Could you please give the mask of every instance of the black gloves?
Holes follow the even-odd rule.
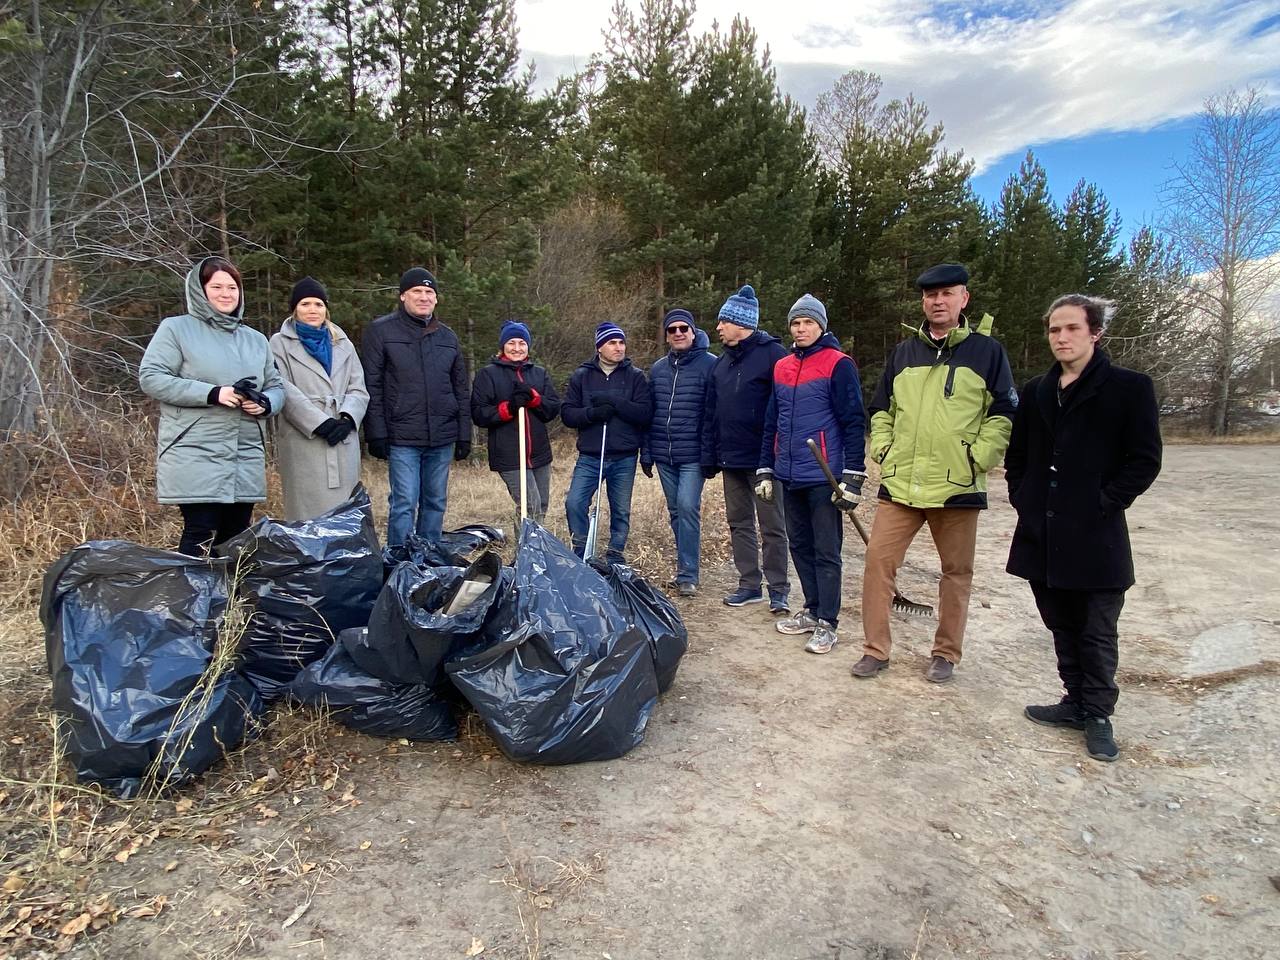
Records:
[[[455,441],[454,461],[463,461],[470,457],[472,450],[472,444],[469,440]]]
[[[354,422],[344,414],[337,418],[329,418],[313,430],[314,436],[324,439],[331,446],[335,446],[343,441],[355,428]]]
[[[651,462],[645,462],[641,461],[641,470],[647,478],[652,478],[654,471],[654,464]]]
[[[256,377],[245,377],[231,385],[234,392],[243,399],[253,403],[263,408],[264,412],[261,416],[267,416],[271,411],[271,403],[268,397],[256,388]]]
[[[605,422],[615,415],[616,411],[616,405],[611,399],[605,398],[593,399],[590,409],[590,414],[591,418],[594,422],[601,423]]]
[[[367,444],[369,455],[380,460],[387,460],[389,456],[389,443],[387,439],[383,438],[368,438]]]
[[[702,465],[701,469],[703,480],[711,480],[720,472],[719,467],[712,465]]]
[[[522,407],[526,407],[532,402],[533,396],[533,390],[525,384],[521,383],[516,385],[513,391],[512,396],[509,402],[509,407],[513,411]]]

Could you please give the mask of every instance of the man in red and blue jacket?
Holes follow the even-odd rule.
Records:
[[[788,326],[795,343],[792,353],[775,364],[773,393],[767,409],[756,487],[757,494],[766,501],[773,499],[775,481],[781,483],[791,556],[803,589],[805,608],[775,625],[784,634],[812,634],[804,649],[813,653],[828,653],[836,643],[841,597],[842,510],[850,511],[860,502],[864,480],[865,415],[859,374],[852,359],[840,351],[838,340],[830,333],[824,304],[807,293],[788,312]],[[805,441],[815,439],[832,469],[841,473],[840,492],[833,494],[822,469]]]

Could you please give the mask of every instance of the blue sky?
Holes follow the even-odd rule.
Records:
[[[1045,165],[1054,195],[1063,199],[1080,178],[1097,183],[1122,215],[1127,233],[1157,216],[1159,185],[1168,178],[1171,164],[1182,157],[1198,111],[1205,99],[1235,87],[1258,86],[1280,101],[1280,15],[1275,0],[1029,0],[860,0],[841,6],[826,0],[701,0],[695,20],[697,30],[726,24],[737,14],[745,15],[770,50],[782,90],[808,107],[846,71],[861,68],[881,75],[887,97],[915,94],[947,130],[947,146],[961,149],[979,165],[974,188],[990,201],[1030,147]],[[610,0],[516,0],[523,51],[545,81],[584,65],[602,47],[601,32],[608,22]]]

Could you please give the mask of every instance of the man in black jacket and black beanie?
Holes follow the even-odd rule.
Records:
[[[438,300],[435,277],[423,267],[407,269],[400,280],[400,308],[373,321],[362,335],[361,358],[370,399],[364,425],[370,456],[387,460],[390,486],[387,546],[401,545],[412,531],[429,542],[440,539],[446,506],[450,462],[467,458],[471,450],[470,386],[458,336],[433,315]]]
[[[1076,293],[1055,299],[1044,319],[1055,361],[1046,374],[1032,379],[1022,390],[1005,459],[1010,501],[1019,515],[1006,571],[1030,582],[1043,621],[1052,634],[1065,695],[1059,704],[1026,706],[1025,715],[1036,723],[1085,730],[1087,753],[1096,760],[1113,761],[1119,756],[1110,721],[1119,693],[1114,678],[1118,662],[1117,620],[1135,575],[1124,511],[1153,483],[1160,470],[1162,449],[1154,387],[1149,377],[1114,365],[1097,344],[1113,311],[1112,302]]]

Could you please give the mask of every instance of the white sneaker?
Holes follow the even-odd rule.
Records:
[[[838,637],[835,630],[828,622],[819,620],[809,641],[804,648],[807,652],[818,654],[825,654],[831,651],[838,641]]]
[[[775,626],[779,633],[790,635],[798,635],[812,632],[818,627],[819,621],[805,609],[800,612],[777,622]]]

